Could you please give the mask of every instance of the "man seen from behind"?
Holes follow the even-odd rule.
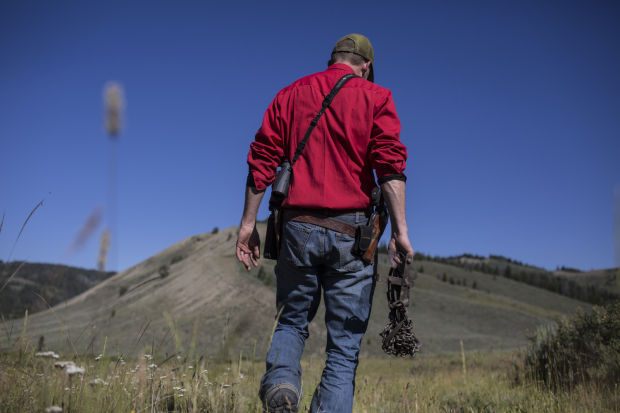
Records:
[[[277,279],[276,304],[279,316],[266,361],[266,372],[262,379],[259,394],[267,412],[297,412],[301,402],[302,372],[300,361],[308,334],[308,325],[315,315],[322,295],[325,303],[325,322],[327,330],[326,361],[322,375],[312,397],[310,412],[344,413],[352,411],[356,371],[361,341],[367,328],[375,285],[376,264],[369,264],[353,253],[354,238],[350,232],[341,229],[367,225],[371,191],[376,187],[375,174],[389,210],[391,225],[391,236],[388,249],[394,265],[400,261],[396,253],[401,252],[409,262],[414,254],[409,238],[405,212],[405,171],[407,151],[400,139],[400,123],[390,91],[374,83],[374,51],[368,39],[359,33],[340,38],[333,49],[327,70],[301,78],[278,93],[267,110],[248,155],[249,171],[244,209],[236,247],[237,258],[249,269],[259,261],[259,238],[255,226],[257,214],[265,189],[273,182],[278,166],[286,159],[292,159],[313,118],[317,115],[325,97],[345,74],[357,75],[345,83],[317,123],[293,168],[289,192],[282,205],[282,220],[280,244],[275,272]]]

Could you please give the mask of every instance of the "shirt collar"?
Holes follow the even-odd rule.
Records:
[[[328,70],[340,70],[344,71],[348,73],[355,73],[353,69],[349,66],[347,64],[341,63],[335,63],[328,67]]]

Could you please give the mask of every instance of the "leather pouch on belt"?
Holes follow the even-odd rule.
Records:
[[[271,213],[268,220],[267,227],[264,249],[263,254],[264,258],[269,259],[278,260],[278,228],[276,220],[276,215],[280,212],[277,210]]]
[[[361,257],[363,256],[370,246],[372,240],[373,232],[373,227],[368,225],[361,225],[356,227],[355,240],[352,251],[354,255]]]

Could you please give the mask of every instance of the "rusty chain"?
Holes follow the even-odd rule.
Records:
[[[406,257],[401,255],[401,263],[398,267],[390,269],[387,279],[387,297],[390,309],[389,318],[389,322],[380,334],[382,338],[382,348],[384,352],[390,355],[405,357],[413,357],[421,348],[421,343],[413,331],[413,322],[408,316],[409,293],[416,275],[412,268],[412,263],[407,263]]]

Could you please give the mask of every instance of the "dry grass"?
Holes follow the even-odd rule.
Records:
[[[210,289],[201,289],[200,299],[212,303],[223,302],[201,296],[211,291],[228,291],[236,270],[222,254],[229,246],[220,238],[227,235],[220,232],[205,239],[191,238],[165,251],[73,300],[64,307],[50,310],[47,317],[34,322],[49,328],[50,318],[62,327],[52,331],[51,341],[57,335],[55,348],[72,348],[58,359],[37,356],[28,334],[31,321],[25,316],[21,335],[14,339],[5,325],[7,352],[0,354],[0,412],[44,411],[53,406],[59,406],[63,412],[262,412],[257,393],[265,363],[256,360],[257,341],[266,341],[264,335],[249,330],[260,315],[245,308],[235,308],[235,314],[253,314],[230,326],[228,314],[223,332],[193,318],[191,331],[165,312],[163,319],[169,328],[155,330],[147,316],[141,325],[134,315],[147,309],[166,307],[160,300],[157,305],[136,305],[143,297],[151,297],[156,283],[167,284],[173,276],[153,276],[164,261],[181,269],[172,285],[178,290],[184,281],[195,290],[205,271],[183,245],[188,244],[213,266],[218,264],[226,277],[210,278]],[[420,354],[414,359],[363,358],[358,369],[354,412],[620,412],[620,394],[618,386],[603,387],[590,383],[581,384],[568,391],[551,391],[543,385],[518,376],[515,367],[521,363],[522,355],[506,352],[460,353],[448,354]],[[118,337],[124,337],[129,344],[122,347],[118,344],[109,346],[107,333],[101,346],[94,331],[86,347],[100,349],[101,355],[81,354],[66,328],[63,314],[88,318],[76,329],[81,331],[74,340],[79,340],[87,325],[99,331],[106,323],[93,323],[93,315],[106,305],[104,316],[113,310],[119,325]],[[471,309],[474,304],[466,299],[472,292],[465,288],[452,288],[436,280],[437,274],[419,276],[417,288],[426,292],[416,301],[416,310],[426,308],[441,315],[443,308],[435,309],[423,301],[434,294],[444,303],[452,296],[455,303]],[[303,360],[304,373],[302,411],[307,411],[314,388],[320,379],[323,360],[314,356]],[[486,295],[508,289],[512,293],[521,286],[504,280],[490,281],[475,273],[474,276],[488,284]],[[119,282],[138,285],[147,279],[150,291],[136,291],[118,297]],[[271,291],[257,280],[254,288],[262,293],[252,297],[261,309],[274,300],[262,296]],[[238,330],[247,330],[254,343],[251,352],[234,333]],[[430,331],[443,324],[430,317],[419,317],[420,323],[427,322]],[[177,353],[167,354],[162,344],[169,334]],[[185,298],[176,302],[204,309],[204,302]],[[59,360],[72,361],[72,366],[54,367]],[[72,312],[70,306],[82,303],[91,305]],[[369,332],[364,344],[371,349],[373,337]],[[447,334],[437,331],[438,340],[445,343]],[[430,345],[426,348],[445,351],[444,347]],[[522,313],[530,308],[526,305],[518,308]],[[171,314],[179,314],[179,309],[171,308]],[[457,342],[463,350],[462,335]],[[214,281],[220,282],[220,288],[214,288]],[[481,335],[481,340],[488,341],[488,335]],[[510,318],[499,317],[504,324]],[[212,336],[209,342],[201,334]],[[176,259],[183,252],[185,259]],[[487,318],[479,322],[490,324]]]
[[[193,353],[151,356],[151,349],[145,349],[131,360],[115,356],[80,356],[72,360],[76,366],[84,368],[84,374],[67,375],[67,370],[53,367],[58,360],[36,356],[30,348],[21,342],[22,351],[0,355],[0,412],[42,411],[51,406],[61,406],[64,412],[155,412],[168,411],[191,412],[261,412],[257,391],[264,364],[253,359],[254,355],[240,354],[238,359],[225,361],[200,357]],[[591,384],[577,387],[570,392],[552,392],[534,383],[515,384],[513,363],[518,359],[515,353],[466,354],[466,367],[464,371],[462,355],[421,355],[414,359],[363,359],[358,370],[354,412],[620,412],[620,396],[617,386],[613,389],[601,389]],[[312,358],[304,360],[304,394],[301,411],[306,411],[320,376],[323,360]]]
[[[27,217],[23,223],[17,236],[12,246],[9,254],[9,258],[5,261],[10,261],[13,255],[16,246],[23,232],[29,221],[38,208],[43,205],[43,199],[32,209]],[[23,264],[22,263],[5,281],[4,279],[2,285],[0,288],[0,293],[4,289],[9,282],[14,278]],[[2,219],[0,222],[0,232],[4,222],[5,214],[3,213]],[[0,278],[4,275],[0,274]]]

